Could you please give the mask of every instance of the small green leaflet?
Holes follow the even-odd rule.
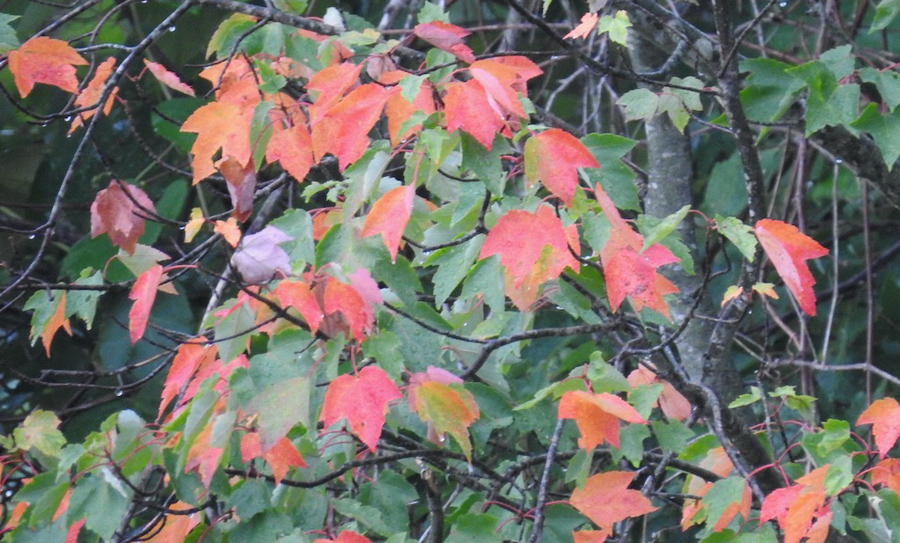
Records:
[[[727,239],[733,243],[750,262],[754,260],[758,242],[752,228],[734,217],[724,217],[716,214],[715,219],[717,230]]]
[[[20,43],[16,35],[15,30],[8,24],[20,17],[0,12],[0,54],[4,54],[19,47]]]
[[[653,224],[644,220],[648,216],[642,215],[638,220],[638,226],[644,236],[645,236],[642,251],[661,241],[674,231],[690,211],[690,205],[685,205],[682,208],[663,219]]]
[[[57,430],[61,422],[54,413],[38,409],[27,416],[21,427],[16,428],[13,435],[17,446],[24,450],[35,449],[48,456],[55,457],[59,455],[61,448],[65,445],[66,441],[61,431]]]
[[[618,10],[614,16],[605,15],[600,18],[597,27],[598,34],[607,33],[612,41],[621,45],[627,46],[627,29],[632,26],[627,14],[624,10]]]
[[[890,113],[886,114],[879,113],[878,104],[870,103],[856,120],[852,122],[850,126],[864,132],[871,134],[875,141],[889,170],[892,170],[895,163],[900,155],[900,117]]]
[[[900,13],[900,0],[882,0],[878,5],[875,14],[869,33],[871,34],[885,29]]]

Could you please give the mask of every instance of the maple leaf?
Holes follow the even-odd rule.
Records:
[[[757,238],[785,284],[797,300],[802,310],[812,317],[816,315],[815,295],[812,288],[815,281],[805,260],[826,256],[830,252],[814,240],[799,231],[795,226],[777,220],[763,219],[757,222],[754,227]]]
[[[607,393],[594,394],[584,391],[567,391],[561,396],[558,412],[558,419],[574,419],[581,435],[578,441],[579,446],[587,451],[591,451],[595,447],[606,442],[617,448],[619,447],[619,420],[634,423],[646,424],[646,420],[629,404],[617,396]]]
[[[825,465],[813,471],[797,480],[797,484],[784,488],[777,489],[770,493],[764,500],[760,510],[760,524],[776,518],[784,533],[784,543],[799,543],[800,539],[809,535],[813,518],[825,503],[825,495],[824,482],[829,466]]]
[[[881,460],[871,471],[871,478],[872,484],[879,484],[888,487],[896,492],[900,493],[900,459],[889,458]]]
[[[520,310],[526,310],[530,302],[517,297],[509,292],[534,287],[559,276],[566,267],[577,271],[580,265],[569,249],[569,237],[561,221],[549,206],[542,205],[533,213],[521,210],[512,210],[501,217],[487,235],[480,253],[481,259],[497,254],[511,282],[507,287],[507,293]]]
[[[413,29],[416,36],[442,50],[450,53],[467,63],[471,63],[475,62],[475,57],[471,49],[463,43],[463,38],[472,33],[457,26],[439,21],[433,21],[426,23],[420,23]]]
[[[653,370],[642,364],[627,376],[628,383],[633,387],[658,383],[662,385],[663,389],[654,405],[659,406],[667,418],[683,421],[689,417],[692,411],[691,403],[667,381],[658,377]]]
[[[85,59],[64,41],[41,36],[29,39],[17,49],[10,52],[8,56],[8,65],[13,75],[15,84],[21,97],[25,99],[37,82],[52,85],[71,93],[77,93],[78,87],[75,66],[88,64]]]
[[[346,62],[327,67],[315,74],[305,86],[315,100],[314,106],[310,108],[310,119],[313,123],[318,121],[319,116],[327,112],[329,107],[338,102],[358,81],[362,66]]]
[[[144,59],[144,63],[154,78],[167,87],[190,96],[195,96],[194,90],[189,86],[181,81],[177,75],[167,69],[161,64]]]
[[[380,85],[373,83],[369,83],[356,88],[324,112],[314,116],[313,111],[320,111],[319,102],[310,107],[312,132],[311,136],[314,155],[318,161],[327,154],[333,154],[338,160],[339,168],[342,172],[348,165],[362,156],[370,144],[368,134],[380,117],[383,108],[391,92]]]
[[[306,283],[299,281],[295,281],[285,280],[280,282],[277,286],[274,292],[283,307],[292,307],[297,310],[309,326],[311,332],[314,334],[318,331],[319,326],[324,317],[322,309],[315,295]]]
[[[335,337],[338,333],[347,332],[359,342],[363,340],[365,333],[370,332],[374,324],[374,313],[371,308],[371,304],[365,300],[354,286],[343,283],[330,276],[325,284],[322,296],[322,305],[325,316],[321,326],[324,333],[330,337]]]
[[[310,169],[315,163],[312,151],[312,140],[306,123],[298,120],[292,127],[278,131],[270,138],[266,148],[266,160],[270,163],[279,162],[284,169],[299,182],[303,182]]]
[[[583,488],[575,489],[570,498],[570,504],[576,509],[600,527],[602,531],[611,532],[615,523],[630,517],[640,517],[657,509],[640,491],[627,488],[637,474],[633,472],[611,471],[594,475],[586,480]]]
[[[392,92],[385,105],[385,113],[388,123],[388,131],[391,143],[395,147],[412,134],[421,129],[421,124],[410,126],[403,133],[399,132],[414,112],[420,112],[427,116],[435,112],[434,94],[435,90],[430,81],[424,80],[421,84],[418,92],[412,102],[408,101],[401,92]],[[405,75],[405,71],[400,73]]]
[[[290,467],[309,467],[302,456],[287,437],[281,437],[269,450],[263,450],[260,435],[256,432],[249,432],[242,437],[240,445],[242,461],[246,463],[254,458],[262,457],[271,467],[276,486],[280,483]]]
[[[242,164],[249,164],[251,157],[249,130],[249,123],[242,122],[245,115],[240,107],[232,103],[215,101],[200,107],[191,114],[182,125],[181,131],[196,133],[197,137],[191,149],[192,156],[193,183],[195,184],[215,173],[216,169],[213,162],[213,157],[220,148],[224,157],[230,157]]]
[[[677,287],[656,271],[657,267],[680,261],[670,250],[659,244],[655,244],[642,251],[644,238],[626,223],[605,191],[598,183],[595,189],[595,196],[604,214],[611,224],[610,236],[600,253],[611,311],[615,312],[627,295],[638,312],[645,306],[655,310],[671,321],[664,295],[678,292]]]
[[[372,543],[369,539],[353,531],[345,530],[339,534],[337,538],[333,540],[329,539],[317,539],[312,543]]]
[[[68,527],[66,536],[65,543],[77,543],[79,534],[82,528],[86,522],[86,518],[83,518],[73,523]]]
[[[894,398],[888,397],[874,401],[861,415],[856,422],[856,425],[873,424],[872,432],[881,458],[885,457],[900,436],[900,405]]]
[[[167,516],[166,521],[163,526],[148,539],[142,540],[148,543],[182,543],[187,540],[187,536],[199,523],[203,517],[203,514],[199,512],[188,514],[186,512],[196,508],[191,505],[181,501],[177,501],[167,507],[168,510],[183,513],[178,513]]]
[[[109,57],[102,63],[97,68],[91,80],[75,99],[75,105],[79,108],[87,108],[95,105],[99,100],[106,82],[112,73],[116,62],[114,57]],[[95,115],[97,109],[91,109],[77,114],[73,119],[68,133],[71,134],[85,122]],[[111,109],[118,89],[110,94],[102,109],[102,114],[107,115]]]
[[[573,539],[574,543],[604,543],[611,534],[611,532],[607,530],[582,530],[580,531],[573,531]]]
[[[242,234],[235,218],[236,217],[231,217],[225,221],[214,221],[214,232],[221,235],[226,242],[232,247],[237,247],[241,239]]]
[[[108,187],[98,192],[91,206],[91,233],[92,239],[106,232],[113,245],[121,248],[129,254],[134,254],[138,238],[144,233],[145,221],[142,215],[148,212],[155,213],[155,206],[144,191],[137,187],[116,181],[112,181]]]
[[[199,76],[210,82],[215,88],[215,96],[216,102],[227,103],[237,106],[242,112],[249,113],[249,116],[242,118],[240,123],[249,122],[253,109],[260,101],[261,97],[258,87],[258,81],[256,72],[247,57],[241,55],[237,55],[224,62],[213,64],[201,72]],[[246,127],[249,135],[249,123]]]
[[[460,446],[467,458],[471,461],[471,445],[467,428],[480,417],[478,406],[472,394],[462,387],[464,380],[445,370],[430,365],[424,373],[416,373],[411,376],[408,392],[410,409],[418,414],[421,419],[429,425],[429,438],[434,437],[433,441],[439,444],[443,442],[445,433],[449,433]]]
[[[194,343],[183,343],[178,349],[173,359],[165,380],[157,417],[161,417],[164,410],[200,367],[208,365],[216,359],[217,349],[215,345],[205,345]]]
[[[374,366],[367,366],[354,375],[345,374],[340,376],[330,383],[326,391],[320,418],[327,428],[343,418],[348,422],[351,430],[373,453],[376,449],[377,443],[380,437],[389,403],[402,398],[401,391],[382,369]]]
[[[446,122],[446,131],[451,132],[460,129],[470,134],[490,152],[495,136],[505,127],[505,120],[495,112],[488,101],[484,88],[478,81],[473,79],[462,83],[450,83],[445,86],[446,93],[443,99]]]
[[[521,73],[513,66],[489,58],[472,63],[469,67],[469,71],[473,78],[481,84],[485,91],[493,108],[500,116],[505,118],[509,115],[515,116],[515,120],[526,116],[524,109],[518,98],[518,92],[525,92],[524,81]]]
[[[186,473],[196,469],[201,481],[206,488],[209,488],[216,470],[222,458],[224,451],[222,447],[213,445],[213,430],[215,421],[211,419],[195,438],[189,449],[186,457],[185,468]]]
[[[242,164],[237,160],[229,156],[221,159],[215,165],[225,179],[233,207],[232,216],[240,222],[245,221],[250,215],[252,211],[253,199],[257,183],[257,175],[252,161],[246,164]]]
[[[135,344],[144,334],[149,317],[163,273],[163,266],[155,265],[138,276],[128,297],[135,302],[129,312],[129,330],[131,345]]]
[[[560,198],[567,206],[571,205],[578,183],[578,168],[599,168],[599,164],[590,152],[577,138],[560,129],[549,129],[530,138],[526,143],[524,151],[524,159],[526,180],[530,185],[538,181],[542,182],[550,192]]]
[[[50,355],[50,349],[53,338],[61,326],[70,336],[72,335],[70,322],[66,315],[66,291],[38,291],[25,303],[25,309],[34,311],[31,322],[31,334],[32,346],[36,340],[36,334],[41,340],[48,358]]]
[[[596,13],[586,13],[581,19],[581,23],[563,37],[565,39],[584,38],[588,38],[591,32],[595,27],[599,19],[599,15]]]
[[[391,255],[392,263],[396,263],[396,257],[403,234],[412,212],[415,189],[413,185],[397,187],[388,191],[375,202],[366,217],[361,234],[363,238],[374,235],[381,234],[385,245]]]
[[[247,283],[257,284],[269,281],[279,272],[286,275],[291,273],[290,257],[278,244],[293,240],[291,236],[272,226],[267,226],[260,231],[244,237],[232,258],[232,263]]]

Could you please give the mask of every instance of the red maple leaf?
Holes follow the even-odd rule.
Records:
[[[450,83],[445,86],[446,93],[443,99],[446,122],[446,130],[450,133],[460,128],[472,136],[488,150],[491,149],[494,138],[505,126],[505,120],[492,109],[482,85],[477,81],[473,79],[463,83]]]
[[[318,121],[319,117],[327,112],[329,107],[337,103],[358,81],[362,66],[347,62],[330,66],[318,72],[309,80],[306,87],[315,100],[315,104],[309,108],[310,119],[311,123]]]
[[[132,287],[128,298],[135,301],[129,312],[129,329],[131,344],[135,344],[144,334],[149,317],[163,273],[163,267],[157,264],[140,274]]]
[[[442,50],[450,53],[467,63],[471,63],[475,62],[475,57],[471,49],[463,43],[463,38],[472,33],[457,26],[439,21],[433,21],[431,22],[418,24],[414,29],[415,35],[427,42]]]
[[[167,69],[161,64],[144,59],[144,63],[154,78],[164,85],[172,89],[190,96],[195,96],[194,90],[189,86],[181,81],[177,75]]]
[[[109,57],[102,63],[97,68],[91,80],[75,99],[75,105],[79,108],[86,108],[94,106],[99,100],[107,80],[113,72],[115,61],[115,57]],[[96,108],[78,113],[73,119],[68,134],[72,133],[85,122],[95,115]],[[118,88],[110,94],[102,108],[102,114],[107,115],[112,108]]]
[[[657,510],[640,491],[627,488],[637,474],[631,472],[611,471],[594,475],[587,479],[583,488],[574,490],[569,502],[572,506],[600,527],[603,531],[611,533],[615,523],[630,517],[638,517]]]
[[[383,370],[374,366],[366,366],[356,375],[343,374],[330,383],[326,392],[320,418],[327,428],[343,418],[349,423],[350,428],[371,451],[375,451],[383,426],[389,403],[403,397],[397,386]]]
[[[599,184],[595,187],[595,196],[600,206],[611,225],[610,237],[602,249],[600,255],[607,286],[607,293],[611,310],[615,312],[627,295],[636,311],[640,311],[645,306],[655,310],[670,320],[671,318],[663,295],[679,292],[676,286],[656,271],[659,266],[680,261],[670,250],[658,243],[642,251],[644,238],[629,226],[621,216],[612,201]]]
[[[521,210],[512,210],[502,216],[488,234],[481,249],[480,258],[486,258],[495,254],[500,255],[500,263],[505,267],[507,278],[507,294],[520,310],[526,310],[534,300],[537,286],[547,281],[557,278],[567,266],[577,271],[580,265],[569,249],[569,236],[561,221],[549,206],[542,205],[533,213]]]
[[[415,189],[413,185],[397,187],[388,191],[375,202],[366,217],[362,231],[360,235],[364,237],[381,234],[385,245],[391,255],[392,263],[396,261],[396,257],[403,234],[412,212]]]
[[[591,32],[595,27],[599,19],[599,15],[596,13],[586,13],[581,19],[581,23],[563,37],[566,39],[583,38],[588,38]]]
[[[217,355],[217,349],[215,345],[204,345],[196,343],[183,343],[178,349],[173,359],[164,383],[158,414],[160,418],[163,411],[201,366],[207,365],[215,360]]]
[[[577,138],[560,129],[549,129],[530,138],[525,145],[524,156],[526,181],[530,184],[540,181],[555,195],[567,205],[571,205],[578,183],[578,168],[599,168],[599,164],[590,152]]]
[[[418,414],[422,421],[427,423],[429,439],[438,444],[443,443],[445,433],[449,433],[460,446],[467,458],[471,459],[471,445],[467,428],[480,417],[480,412],[473,395],[462,387],[464,380],[445,370],[430,365],[424,373],[415,373],[411,376],[408,391],[410,409]]]
[[[52,85],[71,93],[76,93],[78,89],[78,83],[75,66],[88,64],[86,60],[64,41],[56,39],[40,36],[28,40],[19,48],[10,52],[8,56],[8,64],[20,95],[23,99],[29,94],[36,83],[42,83]]]
[[[788,288],[797,300],[802,310],[812,317],[816,315],[815,295],[812,287],[816,283],[805,260],[826,256],[829,251],[814,240],[799,231],[795,226],[777,220],[761,219],[755,225],[755,233],[764,250]]]
[[[317,539],[312,543],[372,543],[369,539],[353,531],[346,530],[341,532],[336,539]]]
[[[619,420],[634,423],[646,424],[646,420],[629,404],[617,396],[607,393],[594,394],[584,391],[568,391],[561,396],[558,412],[558,419],[574,419],[581,434],[578,443],[580,447],[588,451],[606,442],[617,448],[619,447]]]
[[[873,433],[880,456],[884,458],[900,437],[900,405],[894,398],[888,397],[875,401],[861,414],[856,423],[857,425],[868,424],[873,424]]]
[[[147,213],[155,213],[155,206],[143,190],[132,185],[112,181],[108,187],[98,192],[91,206],[91,234],[92,238],[105,233],[109,236],[111,242],[128,253],[133,255],[138,238],[144,233],[145,220],[142,216]]]
[[[181,131],[196,133],[197,137],[191,149],[192,156],[193,182],[195,184],[215,173],[216,169],[213,162],[213,157],[221,148],[223,157],[230,157],[242,164],[249,164],[251,157],[249,130],[249,122],[243,122],[246,113],[238,106],[232,103],[215,101],[200,107],[191,114],[182,125]]]

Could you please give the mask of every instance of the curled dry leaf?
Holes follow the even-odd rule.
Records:
[[[291,266],[288,254],[278,245],[294,239],[284,232],[272,226],[268,226],[259,232],[245,236],[232,257],[232,263],[245,281],[252,284],[263,283],[268,281],[275,277],[278,272],[287,275],[291,273]]]
[[[114,245],[121,248],[129,254],[134,254],[138,238],[144,233],[145,224],[144,213],[155,213],[155,206],[144,191],[137,187],[113,180],[107,188],[99,192],[91,206],[91,236],[96,237],[106,232]]]

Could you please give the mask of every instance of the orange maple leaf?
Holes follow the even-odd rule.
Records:
[[[760,523],[767,522],[772,519],[776,519],[784,532],[784,543],[798,543],[804,537],[810,537],[814,518],[818,516],[824,505],[826,497],[824,483],[829,465],[825,465],[798,479],[797,484],[784,488],[777,489],[770,493],[765,499],[760,510]],[[816,531],[813,535],[820,537],[822,527],[816,526]]]
[[[303,182],[310,169],[315,163],[312,150],[312,142],[309,130],[304,120],[300,119],[294,119],[294,125],[289,128],[276,131],[270,139],[266,148],[266,160],[270,163],[279,162],[284,169],[299,182]]]
[[[262,457],[271,467],[275,484],[280,484],[290,467],[309,467],[302,456],[287,437],[282,437],[271,447],[267,450],[263,450],[260,435],[256,432],[249,432],[242,436],[240,445],[242,461],[246,463],[255,458]]]
[[[408,127],[402,134],[400,130],[414,112],[421,112],[428,116],[435,112],[434,93],[434,86],[426,79],[421,85],[417,94],[412,102],[408,101],[401,92],[391,92],[385,106],[385,113],[388,123],[388,131],[391,143],[395,147],[421,128],[421,124]],[[383,74],[382,83],[385,78],[388,74]],[[405,71],[399,73],[405,75]]]
[[[571,205],[578,183],[578,168],[600,168],[599,164],[590,152],[577,138],[560,129],[549,129],[532,137],[526,142],[524,153],[525,175],[529,185],[540,180],[552,194],[557,196],[567,205]]]
[[[53,313],[46,322],[39,336],[45,349],[47,356],[49,357],[52,340],[59,328],[63,328],[68,335],[72,336],[71,326],[69,320],[66,316],[66,292],[54,291],[55,300],[51,301],[51,303],[55,302],[55,308]]]
[[[667,381],[658,377],[653,370],[643,365],[641,365],[627,376],[628,383],[633,387],[658,383],[662,385],[663,389],[653,407],[659,406],[667,418],[683,421],[690,416],[692,409],[690,402]]]
[[[871,478],[872,484],[879,484],[888,487],[896,492],[900,493],[900,459],[887,458],[880,461],[871,471]]]
[[[80,108],[85,108],[93,106],[99,101],[106,82],[112,73],[116,62],[114,57],[110,57],[101,63],[97,68],[91,80],[85,88],[80,92],[75,101],[75,105]],[[91,109],[77,114],[73,120],[68,133],[72,133],[85,122],[95,115],[97,109]],[[115,89],[108,97],[102,109],[102,114],[107,115],[111,109],[118,89]]]
[[[894,398],[888,397],[875,401],[861,414],[856,423],[858,425],[873,424],[873,433],[880,456],[884,458],[900,437],[900,405]]]
[[[232,103],[215,101],[200,107],[191,114],[182,125],[181,131],[196,133],[197,137],[191,149],[192,156],[193,185],[215,173],[216,169],[213,163],[213,157],[220,148],[224,157],[231,157],[241,164],[249,164],[251,157],[249,130],[249,123],[243,123],[244,114],[241,108]]]
[[[306,322],[313,334],[317,332],[320,324],[324,317],[323,312],[315,295],[308,285],[301,281],[284,280],[279,283],[275,290],[275,294],[284,308],[291,307],[297,310]]]
[[[587,13],[581,18],[581,22],[572,30],[564,36],[564,39],[587,38],[596,25],[599,19],[599,14],[595,13]]]
[[[369,83],[356,88],[323,112],[319,106],[319,102],[310,107],[312,145],[315,158],[319,161],[325,155],[330,153],[338,159],[339,168],[342,172],[348,165],[361,157],[369,146],[369,132],[381,116],[382,110],[391,92],[380,85],[373,83]]]
[[[190,96],[195,96],[194,90],[189,86],[181,81],[177,75],[167,69],[161,64],[144,59],[144,63],[152,75],[162,84],[172,89]]]
[[[71,93],[77,93],[78,87],[75,66],[88,64],[85,59],[64,41],[42,36],[29,39],[19,48],[10,52],[8,56],[9,68],[13,75],[15,84],[22,98],[26,98],[36,83],[42,83],[52,85]]]
[[[574,419],[582,436],[578,440],[578,446],[588,451],[606,442],[614,447],[619,448],[619,420],[632,423],[647,424],[646,420],[629,404],[617,396],[607,393],[594,394],[584,391],[568,391],[561,396],[558,412],[558,419]]]
[[[181,501],[177,501],[167,507],[170,511],[183,512],[180,514],[173,514],[168,516],[163,526],[148,539],[143,540],[147,543],[182,543],[186,540],[188,535],[201,520],[204,517],[202,513],[187,514],[186,512],[195,508],[191,505]]]
[[[611,471],[594,475],[586,479],[584,487],[574,490],[570,499],[570,504],[576,509],[596,524],[605,532],[611,533],[615,523],[630,517],[638,517],[657,510],[639,490],[627,489],[636,474],[632,472]]]
[[[645,306],[655,310],[670,320],[669,310],[663,296],[679,292],[676,286],[656,271],[659,266],[680,261],[670,250],[658,243],[642,251],[644,238],[630,227],[621,216],[612,201],[599,184],[595,187],[595,196],[604,214],[611,224],[610,238],[601,250],[600,256],[607,285],[607,293],[611,310],[615,312],[627,295],[630,299],[635,310],[639,311]]]
[[[412,212],[415,188],[412,184],[393,188],[380,197],[373,205],[366,217],[362,231],[360,235],[364,237],[381,234],[385,245],[391,255],[392,263],[396,262],[396,257],[403,234]]]
[[[812,317],[816,315],[815,295],[813,289],[815,281],[805,260],[825,256],[830,252],[814,240],[799,231],[795,226],[777,220],[763,219],[757,222],[754,227],[757,238],[785,284],[797,300],[802,310]]]
[[[320,418],[327,428],[343,418],[349,423],[350,429],[374,453],[381,434],[389,403],[403,397],[397,386],[383,370],[374,366],[366,366],[356,375],[344,374],[333,380],[326,391]]]
[[[507,294],[520,310],[526,310],[534,300],[537,286],[547,281],[557,278],[567,266],[576,271],[580,268],[578,261],[571,253],[569,247],[570,236],[560,220],[549,206],[540,205],[534,214],[523,210],[512,210],[501,217],[486,237],[480,253],[482,259],[496,254],[500,256],[500,263],[505,267],[507,280]]]

